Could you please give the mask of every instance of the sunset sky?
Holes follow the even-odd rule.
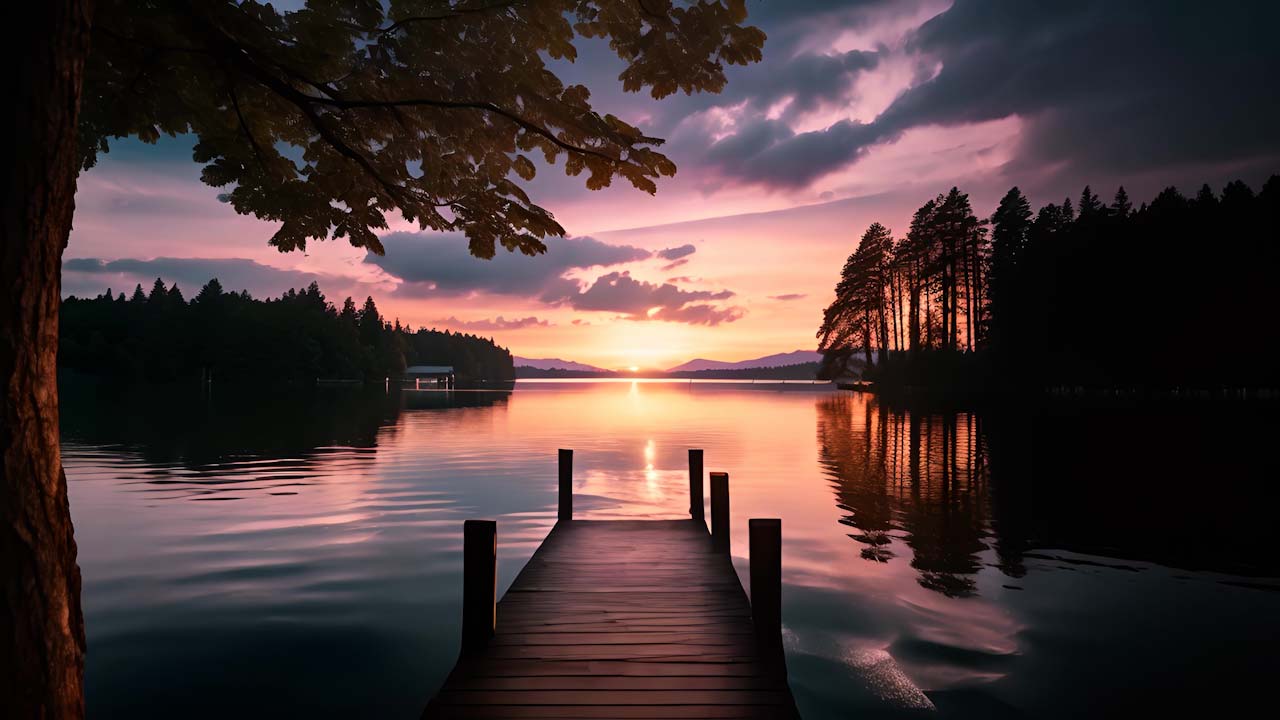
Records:
[[[376,258],[341,241],[311,244],[307,253],[282,254],[266,245],[276,225],[237,214],[200,180],[190,137],[167,138],[155,146],[121,140],[79,182],[75,226],[64,260],[63,294],[91,295],[176,280],[188,298],[210,277],[263,298],[317,280],[330,301],[372,295],[385,315],[412,325],[460,330],[490,336],[519,356],[565,358],[607,367],[667,367],[697,356],[731,360],[809,348],[840,269],[868,224],[879,220],[900,234],[917,205],[954,185],[969,193],[979,216],[989,215],[1000,195],[1016,184],[1039,206],[1078,195],[1086,182],[1107,201],[1122,183],[1137,204],[1171,183],[1187,192],[1239,178],[1256,188],[1280,166],[1280,93],[1274,91],[1280,52],[1272,38],[1280,13],[1272,3],[1094,2],[1047,3],[910,0],[749,2],[751,22],[768,33],[762,64],[729,68],[729,86],[719,95],[673,96],[661,101],[623,92],[617,78],[624,66],[602,42],[578,39],[578,62],[561,64],[561,78],[589,86],[595,106],[668,141],[663,150],[680,168],[652,197],[622,183],[594,193],[556,167],[541,167],[530,192],[570,233],[537,258],[501,254],[491,262],[468,257],[464,239],[401,223],[386,234],[386,256]]]

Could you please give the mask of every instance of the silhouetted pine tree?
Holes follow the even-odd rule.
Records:
[[[1132,205],[1123,186],[1119,186],[1110,209],[1113,214],[1121,218],[1125,218],[1132,212]]]

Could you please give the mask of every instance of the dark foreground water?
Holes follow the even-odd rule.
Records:
[[[789,673],[803,717],[1094,717],[1167,711],[1227,714],[1270,700],[1280,629],[1277,414],[1274,406],[1085,407],[1078,403],[973,413],[883,404],[873,397],[800,385],[583,382],[522,384],[511,393],[314,390],[296,392],[176,389],[159,392],[63,385],[64,454],[83,575],[88,638],[87,695],[91,718],[252,717],[415,718],[455,660],[459,631],[462,521],[472,517],[498,518],[501,590],[507,586],[555,521],[556,447],[575,448],[575,510],[585,517],[681,517],[687,509],[687,447],[704,447],[708,469],[731,473],[734,557],[744,578],[747,518],[782,517],[784,538],[784,619]]]

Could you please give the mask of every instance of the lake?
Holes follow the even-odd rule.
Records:
[[[1280,631],[1280,531],[1275,509],[1280,417],[1274,405],[1052,401],[972,412],[800,384],[521,381],[512,392],[425,391],[346,388],[265,391],[224,387],[149,389],[63,383],[63,450],[80,559],[88,640],[86,687],[89,717],[416,717],[455,661],[460,629],[462,522],[469,517],[497,519],[501,593],[556,521],[556,448],[575,449],[575,513],[588,518],[687,518],[687,448],[704,448],[707,469],[730,473],[734,563],[745,580],[748,517],[783,518],[783,622],[790,679],[803,717],[1091,717],[1169,711],[1241,712],[1269,692]]]

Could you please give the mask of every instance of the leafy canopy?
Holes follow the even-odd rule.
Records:
[[[282,251],[305,249],[307,240],[347,237],[353,246],[384,252],[375,230],[388,228],[386,214],[394,209],[424,229],[464,231],[474,256],[493,257],[497,245],[531,255],[545,251],[542,237],[565,234],[550,212],[534,203],[520,185],[535,177],[537,153],[550,165],[562,157],[567,175],[587,174],[587,189],[608,187],[616,175],[652,195],[657,177],[674,175],[677,167],[655,148],[663,143],[615,116],[593,111],[587,87],[565,84],[547,67],[546,59],[576,59],[575,38],[605,38],[627,66],[619,78],[628,92],[647,88],[655,99],[677,92],[721,91],[725,83],[724,65],[759,61],[765,35],[746,25],[745,0],[524,0],[313,0],[289,12],[255,0],[100,0],[96,5],[92,47],[82,99],[81,127],[82,167],[91,167],[110,139],[131,136],[153,143],[163,134],[195,133],[194,160],[203,164],[202,181],[228,190],[224,196],[238,212],[283,223],[270,242]]]

